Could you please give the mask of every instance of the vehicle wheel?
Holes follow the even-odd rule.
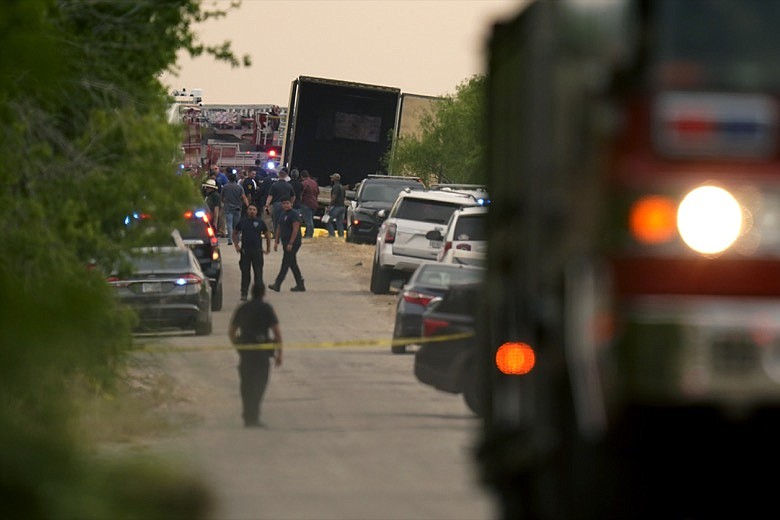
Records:
[[[407,345],[399,345],[393,344],[391,347],[391,352],[394,354],[405,354],[407,351]]]
[[[197,322],[195,330],[195,334],[199,336],[209,335],[212,331],[212,322],[210,318],[207,322]]]
[[[484,398],[477,376],[477,370],[470,361],[464,368],[463,381],[463,395],[464,401],[468,408],[477,415],[481,417],[484,412]]]
[[[373,265],[370,285],[370,289],[373,294],[388,294],[389,292],[391,280],[391,273],[388,271],[381,268],[375,259]]]
[[[221,311],[223,304],[223,290],[221,282],[217,287],[215,291],[212,295],[212,299],[211,306],[212,311]]]
[[[352,230],[352,226],[348,224],[346,228],[345,235],[345,241],[350,243],[355,242]]]

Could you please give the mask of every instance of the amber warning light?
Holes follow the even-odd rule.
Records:
[[[532,348],[528,344],[520,342],[507,342],[500,346],[496,353],[495,360],[497,368],[503,373],[509,375],[523,375],[529,373],[535,365],[535,354]]]
[[[677,209],[673,201],[665,197],[657,196],[648,196],[639,200],[632,206],[630,216],[630,228],[634,237],[640,242],[646,244],[659,244],[669,241],[674,237],[676,230],[676,217]]]

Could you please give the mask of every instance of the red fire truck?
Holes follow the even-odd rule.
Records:
[[[536,0],[511,21],[496,25],[490,41],[488,73],[488,184],[492,197],[485,303],[478,324],[486,414],[479,455],[484,480],[497,492],[505,518],[701,518],[726,515],[753,516],[771,503],[780,450],[780,116],[780,2],[769,0],[620,0],[606,1]]]

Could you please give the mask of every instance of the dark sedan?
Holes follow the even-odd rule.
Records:
[[[212,292],[212,310],[217,311],[221,310],[223,303],[222,270],[222,261],[219,243],[215,229],[209,221],[207,211],[202,210],[188,211],[184,214],[185,224],[181,232],[185,244],[191,248],[211,286]]]
[[[425,340],[415,355],[414,372],[418,380],[439,390],[455,394],[463,394],[466,405],[476,414],[482,415],[482,399],[476,366],[475,317],[479,300],[480,282],[452,287],[444,296],[436,298],[429,305],[422,318],[422,335]]]
[[[399,354],[406,352],[408,346],[420,342],[415,339],[420,337],[423,313],[432,299],[446,293],[452,286],[481,281],[484,275],[484,269],[478,267],[452,264],[430,263],[420,264],[399,293],[396,308],[396,316],[391,349],[393,353]]]
[[[155,247],[136,250],[126,256],[108,278],[108,283],[115,288],[118,299],[133,309],[139,317],[138,330],[143,331],[169,329],[193,329],[197,335],[206,335],[212,332],[211,287],[198,262],[190,249],[178,247]]]

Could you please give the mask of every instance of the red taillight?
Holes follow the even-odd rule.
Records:
[[[204,281],[199,277],[190,273],[178,279],[177,282],[178,285],[199,285]]]
[[[429,302],[434,298],[432,296],[422,293],[415,291],[408,290],[403,292],[402,296],[404,301],[409,303],[423,306],[427,306]]]
[[[211,247],[215,247],[218,246],[218,239],[215,232],[213,227],[209,225],[207,225],[207,233],[209,237],[210,245]]]
[[[509,375],[523,375],[529,373],[535,365],[535,354],[532,348],[528,344],[520,342],[507,342],[500,346],[495,355],[495,362],[498,369],[503,373]]]
[[[448,321],[439,319],[427,319],[427,318],[423,320],[423,336],[427,337],[432,336],[441,330],[449,326],[450,324]]]
[[[184,213],[184,217],[187,219],[189,219],[193,217],[193,212],[191,211],[187,211]]]
[[[115,287],[120,288],[126,287],[128,286],[128,282],[117,277],[113,276],[106,279],[107,282],[111,285]]]
[[[447,241],[443,243],[442,249],[440,255],[442,256],[446,254],[452,247],[452,243],[451,241]]]
[[[396,224],[390,224],[387,228],[385,234],[385,243],[394,243],[396,236],[397,228]]]

